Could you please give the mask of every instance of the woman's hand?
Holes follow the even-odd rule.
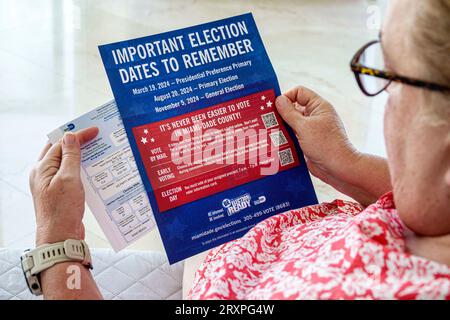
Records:
[[[281,116],[291,127],[295,132],[305,156],[308,168],[313,175],[325,182],[330,183],[331,178],[339,179],[343,176],[358,156],[358,152],[353,147],[348,138],[343,125],[338,115],[332,105],[317,94],[311,90],[299,86],[278,97],[276,101],[276,107]]]
[[[62,140],[53,145],[47,144],[42,152],[38,162],[30,175],[30,186],[33,197],[37,224],[36,241],[37,246],[47,243],[52,243],[64,241],[68,239],[77,239],[84,240],[84,227],[82,223],[84,208],[85,196],[80,174],[81,151],[80,146],[92,139],[98,134],[98,129],[93,127],[74,133],[66,133]],[[101,294],[89,270],[79,262],[62,262],[54,265],[40,273],[40,277],[43,294],[45,299],[83,299],[102,299]],[[79,269],[80,285],[76,288],[71,288],[67,284],[72,273],[67,271],[69,267]]]
[[[42,152],[38,162],[30,174],[30,187],[34,203],[37,227],[36,234],[36,241],[37,245],[62,241],[69,239],[84,239],[84,228],[82,221],[84,210],[85,196],[80,174],[80,165],[81,157],[80,146],[95,137],[98,132],[98,128],[90,128],[74,133],[66,133],[62,140],[53,145],[47,144]]]
[[[276,107],[282,118],[289,124],[296,134],[304,154],[309,171],[316,177],[343,193],[348,195],[366,206],[371,203],[384,193],[391,189],[388,167],[385,159],[360,153],[352,145],[348,138],[343,125],[338,115],[332,105],[314,92],[304,87],[299,86],[278,97],[276,101]]]

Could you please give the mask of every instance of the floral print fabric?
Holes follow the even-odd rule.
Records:
[[[257,225],[241,238],[218,247],[210,252],[196,274],[189,295],[190,299],[450,299],[450,267],[408,253],[405,246],[404,235],[405,227],[397,214],[393,200],[392,193],[388,193],[366,209],[355,203],[339,200],[285,212],[267,219]]]

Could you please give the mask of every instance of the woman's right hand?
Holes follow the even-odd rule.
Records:
[[[299,86],[278,97],[276,101],[276,106],[281,116],[295,132],[304,154],[309,171],[316,177],[364,205],[368,205],[374,202],[383,194],[392,190],[387,162],[384,158],[358,152],[349,141],[343,125],[338,115],[332,105],[314,92],[304,87]]]
[[[304,153],[309,171],[316,177],[338,189],[340,189],[338,184],[342,183],[350,168],[358,156],[358,153],[349,141],[343,125],[336,111],[330,103],[311,90],[304,87],[299,86],[276,98],[276,107],[281,116],[295,132],[301,147]]]

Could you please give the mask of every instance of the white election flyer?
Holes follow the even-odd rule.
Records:
[[[49,142],[54,143],[60,139],[66,131],[75,131],[94,126],[99,128],[99,136],[81,147],[81,176],[85,191],[87,205],[94,215],[114,250],[119,251],[150,231],[155,225],[152,209],[150,205],[135,162],[120,115],[114,100],[105,104],[79,117],[48,134]]]

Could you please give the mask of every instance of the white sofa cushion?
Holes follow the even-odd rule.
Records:
[[[105,299],[150,299],[161,300],[182,299],[183,262],[170,266],[164,254],[158,252],[136,251],[129,251],[125,250],[117,253],[109,249],[92,249],[92,256],[94,268],[93,275]],[[0,249],[0,300],[11,299],[42,299],[42,297],[35,297],[28,290],[20,265],[20,256],[23,250],[17,249]]]

